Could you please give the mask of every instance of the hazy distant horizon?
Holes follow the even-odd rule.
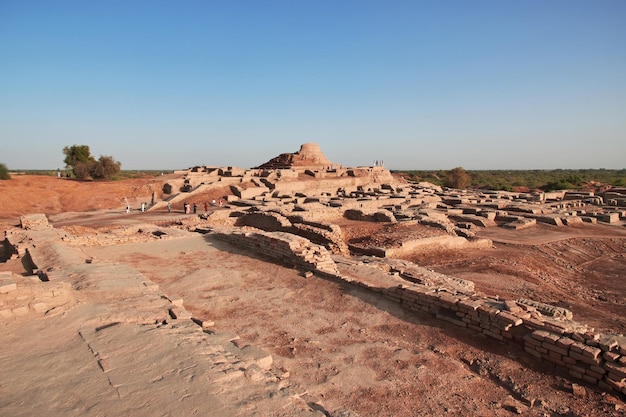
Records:
[[[617,171],[626,170],[626,167],[622,168],[606,168],[602,167],[596,168],[592,167],[578,168],[530,168],[526,169],[522,168],[517,169],[501,168],[482,168],[478,169],[468,168],[461,165],[453,167],[425,169],[423,168],[390,168],[386,166],[384,167],[391,171],[427,171],[431,172],[444,171],[448,171],[460,167],[468,171],[557,171],[555,170],[572,171],[600,170]],[[200,165],[193,165],[177,168],[124,168],[122,163],[122,171],[139,171],[160,172],[180,171],[187,170]],[[59,170],[64,171],[69,170],[64,167],[48,168],[14,168],[5,164],[10,172],[15,173],[22,171],[55,171]],[[242,169],[254,169],[254,167],[246,167],[229,164],[222,165],[207,165],[220,168],[229,167],[234,167]],[[340,164],[344,167],[350,168],[367,167],[373,165],[361,165],[355,166]]]
[[[351,0],[303,2],[284,1],[192,2],[177,3],[158,1],[110,2],[7,0],[0,3],[0,162],[10,169],[63,169],[64,146],[89,145],[93,156],[111,155],[129,170],[184,169],[199,165],[254,167],[282,153],[298,151],[301,143],[317,142],[330,161],[347,166],[367,166],[380,159],[391,170],[446,170],[460,166],[469,170],[624,169],[626,161],[626,0],[568,0],[505,2],[493,0],[429,2]]]

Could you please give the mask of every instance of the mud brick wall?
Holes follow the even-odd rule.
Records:
[[[0,275],[0,320],[10,320],[31,314],[42,315],[62,311],[70,306],[75,301],[71,292],[71,285],[67,282],[42,282],[36,277],[24,277],[7,272],[2,272]]]
[[[108,232],[100,232],[76,235],[68,232],[62,237],[63,241],[72,246],[105,246],[122,244],[150,242],[156,240],[178,238],[186,236],[176,229],[168,228],[164,230],[152,225],[147,225],[139,227],[133,226],[115,230]]]
[[[316,271],[333,276],[339,275],[337,268],[328,251],[322,246],[311,243],[309,240],[289,233],[277,232],[265,232],[261,231],[249,232],[244,232],[238,229],[214,229],[214,235],[237,246],[246,248],[270,257],[306,270],[311,270]]]
[[[299,218],[299,216],[292,216],[288,218],[279,213],[270,211],[268,212],[255,212],[246,214],[237,220],[236,224],[240,226],[249,226],[266,231],[271,232],[281,231],[304,237],[312,242],[323,246],[334,253],[347,255],[350,251],[344,242],[342,232],[339,226],[330,224],[307,222]]]
[[[51,229],[52,227],[48,222],[48,220],[45,214],[31,214],[25,215],[20,217],[20,224],[23,229],[30,230],[42,230]]]
[[[236,223],[239,226],[249,226],[266,231],[279,231],[290,228],[292,224],[289,219],[279,213],[271,212],[251,212],[253,213],[248,213],[238,219]]]
[[[353,220],[365,221],[376,222],[390,222],[395,223],[397,221],[393,213],[389,211],[385,210],[379,210],[372,212],[366,212],[362,210],[356,209],[349,209],[344,212],[344,217]],[[376,206],[381,204],[377,202]]]
[[[303,223],[295,223],[292,227],[292,232],[297,235],[304,237],[312,242],[322,245],[333,253],[345,255],[349,255],[350,251],[344,241],[341,229],[337,226],[333,231]]]
[[[431,313],[438,318],[505,343],[517,344],[528,354],[548,362],[565,371],[573,378],[584,381],[595,386],[604,391],[626,395],[626,337],[619,335],[609,335],[597,333],[583,325],[564,318],[545,316],[525,300],[518,302],[492,299],[474,294],[453,293],[417,285],[411,286],[402,285],[382,290],[385,296],[400,303],[409,309]]]

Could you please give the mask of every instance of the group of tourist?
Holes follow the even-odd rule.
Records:
[[[183,210],[185,214],[196,214],[198,209],[198,207],[196,203],[191,204],[187,202],[186,201],[183,205]],[[223,205],[223,200],[221,199],[220,198],[217,202],[214,198],[211,203],[211,206],[216,206],[222,207]],[[204,208],[205,212],[209,212],[209,203],[205,201],[204,204]],[[168,202],[168,211],[171,212],[171,211],[170,207]]]
[[[192,203],[185,202],[183,205],[183,210],[185,214],[196,214],[199,206],[195,203],[191,204]],[[215,207],[216,206],[223,207],[223,200],[221,199],[217,200],[213,199],[210,205]],[[140,207],[140,211],[143,212],[147,211],[148,206],[147,202],[142,202]],[[172,207],[171,202],[167,202],[167,207],[168,213],[172,213]],[[204,208],[205,212],[209,212],[209,203],[205,201],[204,204]],[[126,204],[126,213],[131,213],[131,208],[129,204]],[[150,204],[154,206],[154,201]]]

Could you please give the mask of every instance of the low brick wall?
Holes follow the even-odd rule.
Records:
[[[343,239],[341,228],[337,225],[306,221],[297,216],[290,216],[289,218],[279,213],[271,211],[260,211],[248,213],[237,219],[236,225],[241,226],[248,226],[269,232],[285,232],[304,237],[314,243],[322,245],[333,253],[347,255],[349,254],[349,250]]]
[[[333,276],[338,276],[339,272],[329,252],[321,245],[314,244],[307,239],[289,233],[279,232],[249,231],[233,228],[212,229],[214,236],[236,245],[273,258],[285,263],[294,265],[307,271],[316,271]]]
[[[25,215],[20,217],[20,225],[22,229],[29,230],[44,230],[53,228],[49,223],[47,217],[43,214],[31,214]]]
[[[393,223],[397,222],[397,220],[392,212],[383,209],[372,211],[365,211],[358,209],[347,209],[344,213],[344,217],[351,220],[365,221],[376,222],[389,222]]]
[[[187,236],[180,229],[167,227],[161,228],[157,226],[149,224],[145,224],[116,229],[106,232],[95,231],[92,233],[87,233],[73,234],[71,229],[65,230],[66,234],[61,239],[70,246],[106,246],[124,244],[149,242],[157,240],[179,238]]]
[[[517,345],[530,355],[548,362],[567,371],[571,377],[595,385],[602,390],[626,395],[626,336],[608,335],[597,333],[583,325],[570,320],[544,316],[534,307],[522,302],[496,300],[469,294],[451,293],[417,285],[411,286],[402,285],[383,290],[384,295],[410,309],[430,313],[443,320],[503,342]]]
[[[71,292],[71,285],[67,282],[42,282],[36,277],[24,277],[7,272],[2,272],[0,275],[0,320],[9,320],[30,315],[45,315],[53,313],[58,313],[70,307],[74,302],[74,298]]]
[[[490,248],[493,246],[493,242],[488,239],[469,240],[463,237],[457,236],[441,235],[443,236],[435,236],[401,242],[399,247],[384,249],[384,257],[400,257],[411,254],[418,250],[425,248],[449,248]]]
[[[294,234],[304,237],[314,243],[322,245],[327,248],[333,253],[345,255],[349,255],[350,252],[342,237],[341,229],[337,227],[337,230],[330,231],[326,229],[302,223],[295,223],[292,227]]]

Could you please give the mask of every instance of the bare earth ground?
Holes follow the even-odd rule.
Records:
[[[506,416],[519,414],[535,416],[579,416],[624,415],[623,399],[601,394],[588,386],[583,394],[573,395],[569,381],[513,348],[470,333],[427,315],[406,311],[394,303],[358,288],[317,277],[303,278],[298,272],[206,236],[193,234],[181,239],[115,246],[81,248],[86,257],[132,267],[157,283],[166,294],[183,298],[186,308],[197,317],[215,321],[215,329],[239,334],[236,344],[258,346],[274,355],[274,365],[302,389],[296,396],[313,410],[349,409],[361,416],[422,416],[457,415]],[[559,229],[547,226],[513,232],[498,228],[485,229],[478,235],[494,240],[494,249],[457,252],[426,252],[415,255],[414,262],[438,271],[474,281],[478,290],[508,298],[529,298],[571,308],[575,319],[612,332],[624,333],[626,310],[625,299],[626,233],[622,227],[584,225]],[[96,228],[112,224],[159,221],[183,214],[151,213],[125,215],[123,199],[130,190],[139,190],[136,202],[147,197],[151,179],[98,184],[98,203],[93,203],[93,189],[54,178],[21,178],[16,182],[0,182],[0,195],[15,197],[0,199],[4,225],[16,225],[18,213],[47,212],[55,228],[73,225]],[[33,360],[47,355],[60,363],[80,356],[80,352],[50,342],[44,319],[5,324],[1,337],[19,350],[1,344],[0,359]],[[339,220],[349,240],[376,245],[406,234],[429,234],[430,230],[391,228],[385,225]],[[55,368],[35,369],[26,378],[55,382],[40,389],[51,396],[73,391],[70,404],[99,389],[98,382],[76,384],[76,380],[54,378]],[[5,367],[0,382],[0,388],[6,392],[9,386],[24,378],[19,367]],[[12,261],[0,265],[0,270],[24,271],[19,263]],[[20,195],[8,187],[29,187]],[[44,394],[23,390],[35,399]],[[265,415],[285,415],[278,409]],[[247,415],[233,412],[214,415]],[[182,408],[180,415],[193,414]],[[49,344],[58,348],[50,352]],[[90,207],[92,212],[79,212]]]

